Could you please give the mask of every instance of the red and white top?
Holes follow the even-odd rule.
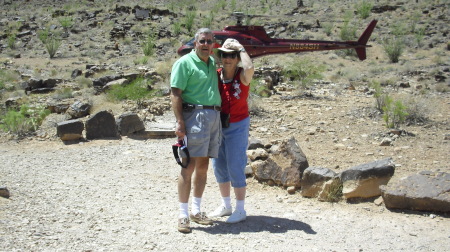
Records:
[[[238,68],[233,80],[227,83],[224,83],[221,77],[221,74],[224,68],[220,68],[217,70],[219,82],[219,90],[221,95],[222,103],[221,107],[222,112],[230,114],[230,123],[237,122],[249,117],[249,112],[247,98],[248,100],[250,85],[246,85],[242,84],[240,78],[240,74],[243,69],[242,68]]]

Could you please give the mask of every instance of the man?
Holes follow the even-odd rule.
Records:
[[[176,126],[175,133],[180,141],[187,135],[187,147],[190,154],[190,161],[186,168],[182,168],[178,181],[178,191],[180,206],[180,211],[178,219],[178,231],[185,233],[191,232],[189,219],[202,225],[212,225],[212,220],[207,217],[205,213],[200,211],[201,201],[207,179],[207,173],[210,157],[217,157],[221,139],[220,109],[221,101],[214,59],[211,55],[213,47],[214,35],[210,29],[203,28],[198,30],[195,36],[195,46],[193,51],[177,60],[172,67],[171,82],[171,96],[172,106],[176,119]],[[188,209],[188,204],[191,188],[191,180],[193,176],[193,195],[190,216]],[[185,163],[186,158],[182,156]]]

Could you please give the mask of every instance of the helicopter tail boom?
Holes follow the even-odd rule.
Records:
[[[358,40],[358,45],[360,45],[364,47],[355,48],[357,54],[359,59],[361,60],[365,60],[366,58],[366,49],[367,45],[366,45],[377,23],[377,20],[372,20]]]

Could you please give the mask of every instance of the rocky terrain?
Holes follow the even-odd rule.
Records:
[[[176,231],[176,180],[179,169],[173,159],[170,147],[174,139],[134,139],[82,141],[70,144],[64,143],[56,136],[56,123],[69,119],[67,113],[51,113],[35,133],[19,137],[6,132],[0,133],[0,186],[6,186],[12,196],[8,199],[0,198],[0,251],[132,251],[192,249],[202,251],[275,251],[442,251],[450,249],[448,214],[441,213],[389,210],[373,201],[328,203],[301,197],[299,193],[289,194],[282,188],[261,183],[248,177],[247,222],[227,226],[221,218],[212,227],[194,226],[192,235],[182,235]],[[276,37],[338,40],[347,9],[353,10],[353,22],[359,35],[372,18],[380,21],[369,42],[373,46],[367,50],[367,60],[361,61],[337,51],[265,56],[254,60],[259,74],[257,84],[264,83],[264,72],[284,69],[298,57],[326,66],[323,78],[314,82],[307,90],[297,88],[299,84],[282,77],[268,97],[252,97],[251,137],[266,143],[273,143],[294,136],[311,166],[328,168],[338,172],[363,163],[391,157],[396,165],[393,182],[421,171],[449,172],[449,130],[450,107],[449,91],[448,5],[447,1],[375,1],[368,19],[358,19],[355,10],[360,1],[250,1],[239,10],[267,16],[251,19]],[[175,34],[174,23],[183,22],[186,14],[182,6],[174,7],[174,1],[133,2],[109,4],[105,1],[4,1],[0,19],[0,94],[3,116],[9,104],[31,104],[62,107],[81,101],[91,105],[90,114],[109,109],[117,116],[130,111],[139,114],[148,129],[174,127],[167,92],[171,64],[177,59],[176,49],[192,37],[183,25],[179,34]],[[134,101],[113,102],[94,84],[113,76],[128,76],[141,73],[151,80],[152,88],[162,90],[162,96],[145,102],[144,108]],[[388,128],[377,108],[372,85],[374,81],[380,82],[384,92],[402,101],[417,114],[398,127],[399,135]],[[417,32],[405,33],[406,45],[398,63],[391,63],[384,51],[383,41],[402,29],[411,31],[413,24],[417,30],[424,29],[422,40]],[[37,35],[47,28],[62,36],[60,47],[52,59]],[[210,172],[203,206],[206,211],[212,211],[219,202],[217,186]],[[155,54],[147,58],[143,56],[140,35],[157,30]],[[202,27],[207,16],[221,1],[195,3],[198,15],[194,27]],[[210,27],[217,29],[236,22],[224,13],[231,12],[231,0],[222,11],[216,12]],[[149,17],[137,18],[135,9],[149,9]],[[40,80],[45,84],[35,89],[30,80]],[[17,34],[12,47],[8,42],[12,30]],[[70,17],[71,25],[66,27],[63,17]],[[326,27],[332,23],[331,33],[327,34]]]

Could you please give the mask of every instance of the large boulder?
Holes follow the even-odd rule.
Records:
[[[69,107],[66,111],[67,114],[73,119],[84,117],[88,115],[89,115],[89,113],[91,106],[89,103],[81,102],[82,101],[77,101],[70,105]]]
[[[117,128],[115,120],[114,115],[107,111],[100,111],[86,121],[86,139],[90,140],[94,139],[111,138],[119,138],[119,134]]]
[[[145,130],[145,127],[143,122],[139,117],[137,114],[133,113],[129,112],[131,113],[126,113],[121,115],[116,121],[118,129],[119,132],[121,136],[125,136],[138,132]]]
[[[343,195],[345,199],[354,198],[369,198],[381,195],[380,185],[386,185],[393,175],[395,170],[394,164],[391,158],[384,159],[364,164],[359,165],[342,172],[339,176],[343,184]]]
[[[308,167],[303,173],[301,181],[301,195],[304,197],[317,197],[322,191],[326,182],[336,177],[336,173],[328,168],[316,167]]]
[[[83,138],[82,131],[83,133],[84,127],[84,123],[77,119],[74,120],[64,121],[57,124],[57,136],[63,141],[69,141],[78,140],[82,138]]]
[[[308,162],[305,155],[296,141],[294,137],[290,138],[290,139],[282,141],[280,145],[276,146],[272,146],[270,156],[264,161],[251,163],[251,166],[256,179],[260,181],[273,181],[276,185],[281,185],[286,187],[293,186],[300,189],[301,183],[301,177],[303,172],[308,166]]]
[[[427,211],[450,212],[450,173],[442,172],[437,172],[423,171],[419,173],[408,177],[394,183],[390,183],[381,187],[382,196],[386,207],[396,209],[405,209]]]

